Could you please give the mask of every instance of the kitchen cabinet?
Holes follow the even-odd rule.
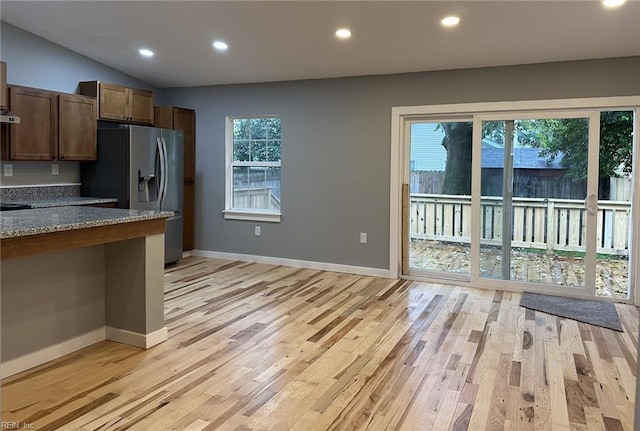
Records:
[[[183,197],[184,201],[183,214],[184,219],[183,223],[183,247],[184,251],[193,249],[194,245],[194,219],[195,167],[195,130],[196,114],[194,110],[185,108],[169,106],[155,106],[155,121],[154,125],[157,127],[183,131],[184,135],[184,186]]]
[[[154,122],[154,95],[152,91],[127,87],[115,84],[106,83],[98,81],[84,81],[79,84],[80,93],[87,96],[96,97],[98,101],[98,119],[152,125]]]
[[[97,108],[96,99],[84,96],[67,94],[58,94],[58,158],[61,160],[96,160],[97,156],[97,120],[96,118]]]
[[[12,85],[8,87],[10,109],[21,116],[21,123],[11,125],[8,134],[2,133],[2,160],[60,160],[71,161],[96,159],[96,102],[93,98],[77,95],[59,93],[47,90]]]
[[[6,62],[0,60],[0,107],[8,107],[7,90],[7,82],[6,77],[7,69]]]
[[[54,160],[57,156],[58,105],[57,100],[57,93],[50,91],[25,87],[8,86],[9,108],[15,113],[19,113],[22,121],[18,124],[12,124],[8,133],[2,133],[2,160]]]
[[[194,248],[195,212],[194,185],[194,181],[184,181],[183,212],[183,251],[191,250]]]

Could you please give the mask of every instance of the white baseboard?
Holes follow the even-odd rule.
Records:
[[[386,269],[382,269],[329,263],[283,258],[253,255],[229,253],[203,250],[192,250],[190,254],[193,256],[206,257],[231,260],[287,266],[329,271],[355,274],[385,278],[390,278],[390,271]]]
[[[142,348],[147,349],[156,345],[168,339],[168,331],[167,326],[148,334],[143,334],[117,328],[107,326],[105,329],[106,339],[109,340]]]
[[[95,330],[72,338],[62,342],[19,357],[0,364],[0,374],[1,378],[8,377],[81,349],[104,340],[109,340],[147,349],[156,345],[168,339],[168,331],[167,326],[146,335],[111,327],[106,326]]]
[[[0,374],[2,378],[7,377],[37,366],[75,351],[99,342],[105,340],[105,328],[103,327],[93,331],[80,335],[60,343],[39,350],[5,362],[0,365]]]

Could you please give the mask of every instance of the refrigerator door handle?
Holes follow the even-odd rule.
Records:
[[[161,137],[164,158],[163,183],[164,183],[163,188],[163,195],[162,197],[163,203],[168,189],[168,161],[167,148],[166,143],[164,137]]]
[[[159,136],[157,139],[157,146],[160,162],[160,171],[157,177],[157,181],[159,182],[159,189],[157,199],[161,210],[161,206],[165,190],[164,189],[164,180],[165,174],[164,163],[164,159],[163,144]]]

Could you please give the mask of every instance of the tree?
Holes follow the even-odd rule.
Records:
[[[541,155],[550,161],[561,156],[561,164],[567,168],[566,176],[575,179],[585,179],[587,175],[588,159],[588,120],[583,118],[520,120],[514,122],[514,131],[519,147],[542,147]],[[599,164],[599,199],[609,199],[609,178],[621,176],[632,171],[632,153],[633,111],[609,111],[601,113]],[[447,150],[447,171],[445,175],[445,190],[448,183],[455,185],[450,189],[454,191],[468,180],[470,170],[459,169],[460,158],[470,158],[470,138],[467,144],[463,145],[464,139],[455,138],[455,133],[448,132],[452,125],[468,124],[470,123],[440,123],[446,134],[442,144]],[[483,122],[483,137],[491,139],[500,144],[504,144],[504,121]],[[452,146],[450,141],[457,143]],[[452,168],[450,172],[450,159]]]
[[[445,134],[442,144],[447,151],[445,174],[443,182],[442,194],[459,195],[471,195],[472,143],[472,123],[468,122],[439,123]]]
[[[588,158],[587,146],[588,138],[588,125],[585,119],[554,119],[552,120],[540,120],[540,125],[534,129],[538,135],[545,154],[549,157],[555,157],[563,153],[562,165],[568,168],[567,175],[573,178],[586,178]],[[619,177],[625,173],[630,173],[632,169],[632,155],[633,111],[609,111],[601,113],[600,128],[599,176],[603,178]]]
[[[586,179],[588,170],[588,123],[586,119],[549,119],[532,122],[530,130],[543,149],[542,155],[551,159],[562,155],[561,164],[567,168],[567,177],[577,179]],[[600,124],[599,175],[599,199],[610,199],[610,177],[619,177],[626,173],[630,173],[632,169],[632,149],[633,111],[609,111],[601,113]]]
[[[267,118],[253,118],[233,119],[234,161],[255,161],[259,162],[270,161],[279,161],[281,156],[281,120],[277,117],[271,117]]]

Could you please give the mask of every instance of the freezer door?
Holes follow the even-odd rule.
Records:
[[[161,136],[160,129],[151,127],[137,126],[128,126],[129,130],[130,160],[130,208],[141,210],[160,210],[160,186],[162,179],[162,175],[160,167],[160,156],[158,140]]]
[[[165,264],[176,262],[182,257],[183,247],[183,218],[181,213],[175,216],[168,219],[167,218],[165,236],[165,258],[164,260]]]
[[[183,132],[165,129],[162,129],[161,132],[166,151],[166,172],[165,191],[161,206],[161,210],[178,212],[183,210]]]

